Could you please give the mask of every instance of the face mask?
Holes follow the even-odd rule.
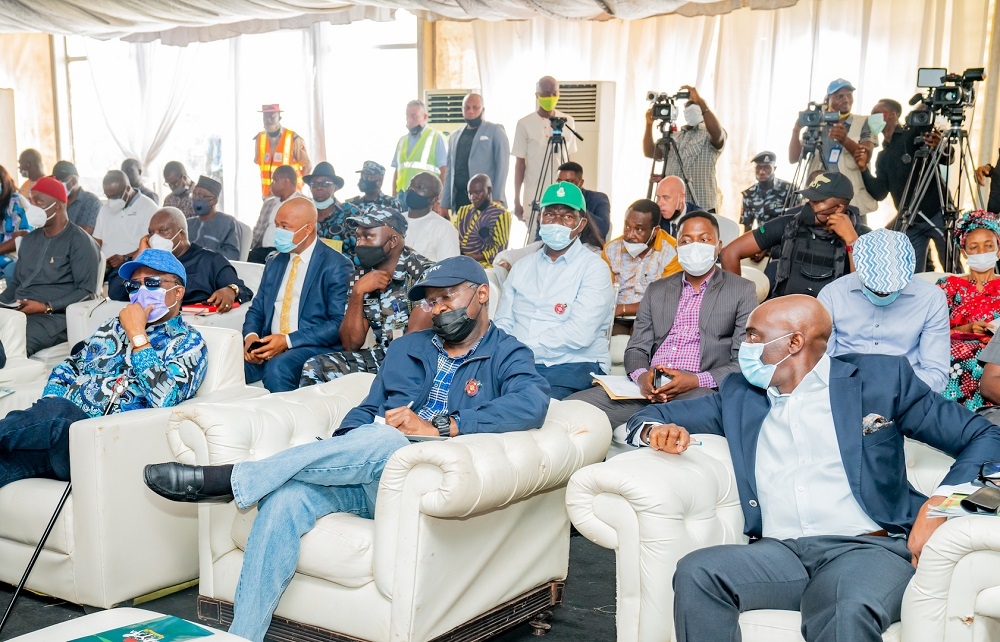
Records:
[[[144,309],[150,306],[154,306],[148,317],[148,323],[156,323],[170,312],[170,307],[165,304],[165,298],[167,293],[180,286],[175,286],[169,289],[159,288],[151,290],[144,285],[135,292],[130,294],[129,297],[131,303],[139,304]]]
[[[467,338],[475,328],[477,322],[476,318],[468,317],[468,305],[466,307],[441,313],[432,318],[432,331],[443,340],[450,343],[458,343]]]
[[[743,342],[739,348],[738,359],[740,369],[746,379],[750,384],[764,389],[768,388],[778,365],[791,356],[791,353],[776,364],[764,364],[761,359],[765,346],[769,344],[792,335],[794,333],[789,333],[766,343],[753,343]]]
[[[378,182],[373,180],[361,179],[358,183],[358,188],[360,192],[366,193],[376,191],[379,187]]]
[[[47,208],[41,208],[31,204],[27,204],[25,213],[28,224],[34,229],[42,228],[54,215],[54,213],[47,215],[46,212],[51,208],[55,206],[54,202]]]
[[[121,212],[125,209],[126,205],[126,201],[122,198],[116,198],[114,199],[108,199],[107,206],[109,210],[112,214],[116,214]]]
[[[274,246],[279,252],[286,253],[292,252],[298,245],[294,242],[294,237],[306,226],[304,225],[294,232],[289,230],[280,228],[275,230]]]
[[[315,206],[320,210],[324,210],[324,209],[328,208],[334,204],[334,198],[332,197],[327,198],[327,199],[320,201],[314,199]]]
[[[422,131],[423,127],[422,125],[416,125],[407,129],[409,131],[411,135],[418,135]]]
[[[362,266],[368,268],[372,268],[386,260],[388,253],[385,249],[385,244],[378,246],[363,246],[359,245],[354,248],[359,261]]]
[[[483,120],[482,116],[471,119],[465,119],[466,122],[469,128],[476,129],[481,125]]]
[[[65,182],[63,182],[64,187],[67,193],[68,196],[72,190],[72,189],[69,183]]]
[[[684,116],[686,124],[693,127],[699,125],[703,120],[703,116],[701,108],[696,104],[685,106],[684,111]]]
[[[19,170],[19,172],[20,176],[24,178],[28,178],[28,171],[26,170]]]
[[[984,253],[967,255],[967,263],[970,269],[977,272],[990,272],[994,271],[998,260],[997,253],[993,252],[989,253]]]
[[[188,191],[188,185],[182,185],[177,188],[171,191],[172,195],[180,197],[186,195]]]
[[[430,204],[430,199],[416,192],[411,188],[405,192],[405,203],[409,209],[416,210],[427,209]]]
[[[568,228],[559,224],[541,224],[539,230],[541,239],[546,246],[555,251],[559,251],[569,246],[573,240],[571,234],[576,228]]]
[[[162,251],[172,252],[174,248],[174,244],[173,239],[179,234],[179,230],[175,235],[168,239],[157,234],[151,235],[149,238],[149,244],[151,249],[164,250]]]
[[[868,118],[868,122],[869,128],[873,136],[878,136],[885,128],[886,124],[883,113],[873,113]]]
[[[646,242],[633,242],[623,241],[624,246],[629,255],[636,258],[646,250],[649,242],[652,239],[655,229],[650,231],[650,235]]]
[[[901,292],[901,291],[892,292],[883,297],[878,295],[864,286],[862,286],[862,291],[866,298],[874,305],[878,307],[884,307],[889,305],[897,299]]]
[[[557,94],[556,96],[546,97],[538,97],[537,101],[540,107],[545,111],[553,111],[558,103],[559,97]]]
[[[716,246],[703,243],[688,243],[677,247],[678,260],[684,271],[693,276],[699,277],[710,271],[716,263]]]
[[[208,214],[211,210],[211,205],[209,201],[204,199],[192,199],[192,205],[193,209],[196,215],[201,216]]]

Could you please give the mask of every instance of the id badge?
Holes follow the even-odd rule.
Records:
[[[831,165],[837,164],[841,155],[842,150],[842,146],[838,145],[831,148],[827,159],[827,163]]]
[[[391,340],[395,340],[402,337],[405,333],[404,328],[392,328],[390,332]]]

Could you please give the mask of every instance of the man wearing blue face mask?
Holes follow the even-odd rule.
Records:
[[[974,481],[981,463],[1000,457],[1000,428],[926,387],[902,356],[852,354],[830,357],[826,345],[832,331],[831,317],[817,300],[803,295],[791,295],[763,303],[750,315],[739,355],[740,372],[724,380],[717,395],[647,407],[628,421],[629,439],[634,446],[649,446],[671,457],[688,449],[692,434],[712,434],[726,437],[745,523],[744,532],[753,544],[712,546],[691,552],[679,561],[673,578],[676,639],[680,642],[739,639],[740,611],[767,609],[800,611],[804,640],[843,640],[876,642],[893,622],[899,621],[903,593],[919,562],[924,545],[944,519],[927,516],[930,508],[943,502],[952,485]],[[904,438],[924,442],[956,460],[930,499],[916,493],[907,481]]]
[[[349,221],[350,217],[360,216],[360,211],[357,206],[351,203],[338,201],[334,194],[344,186],[344,179],[337,175],[333,167],[328,161],[319,162],[311,175],[304,176],[304,182],[309,186],[313,201],[318,211],[318,221],[317,234],[327,245],[340,252],[357,265],[355,248],[356,242],[354,225]]]
[[[833,331],[828,346],[828,353],[832,356],[850,353],[862,353],[905,356],[918,377],[937,393],[943,391],[948,381],[950,362],[950,327],[946,298],[941,288],[921,279],[914,279],[915,257],[913,246],[905,234],[880,228],[858,238],[854,245],[855,272],[844,276],[831,283],[819,293],[818,299],[833,317]]]
[[[543,244],[540,249],[520,260],[511,268],[494,320],[497,326],[513,335],[532,349],[539,373],[549,381],[553,398],[560,399],[591,386],[593,373],[609,373],[610,355],[607,334],[614,312],[614,292],[608,266],[600,257],[582,244],[579,237],[587,225],[585,200],[579,188],[572,183],[560,182],[549,186],[542,195],[539,233]]]
[[[221,183],[202,174],[192,191],[192,207],[196,215],[188,220],[188,232],[190,241],[219,254],[231,261],[240,261],[242,240],[239,226],[235,218],[216,209],[222,187]]]

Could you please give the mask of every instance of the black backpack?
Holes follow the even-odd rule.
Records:
[[[823,227],[815,227],[802,220],[803,215],[812,215],[811,209],[809,212],[802,211],[786,226],[781,243],[775,282],[771,298],[788,294],[803,294],[815,297],[825,285],[849,272],[849,263],[845,244],[839,236]]]

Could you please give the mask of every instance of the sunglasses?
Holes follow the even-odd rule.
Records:
[[[984,484],[988,484],[996,487],[1000,487],[1000,462],[992,461],[990,462],[985,462],[980,466],[977,479]]]
[[[137,279],[132,279],[124,281],[124,287],[129,294],[137,292],[143,285],[149,290],[154,290],[160,288],[162,281],[161,277],[147,276],[142,279],[141,281]],[[168,281],[168,283],[176,283],[172,281]]]

